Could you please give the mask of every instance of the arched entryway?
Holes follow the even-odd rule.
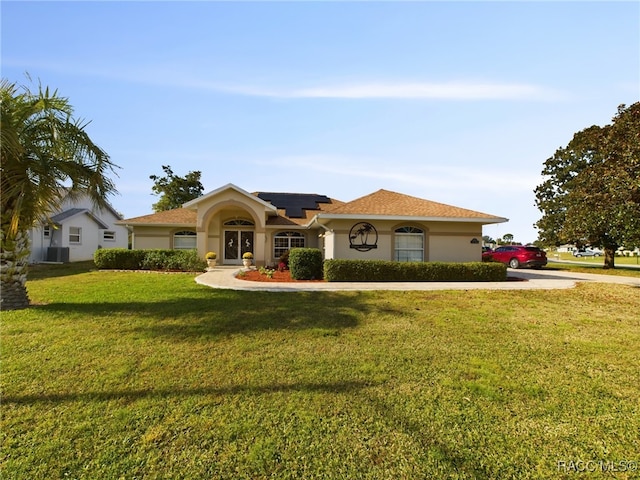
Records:
[[[223,236],[224,248],[222,261],[225,264],[233,265],[242,263],[242,255],[247,252],[254,253],[255,247],[255,225],[253,221],[242,219],[235,219],[224,222],[223,227]]]

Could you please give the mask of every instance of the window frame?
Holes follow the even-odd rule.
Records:
[[[255,227],[255,223],[251,220],[250,220],[242,218],[238,219],[233,219],[225,221],[223,224],[224,227]]]
[[[172,243],[173,249],[178,250],[188,250],[197,249],[197,233],[193,230],[178,230],[173,233],[172,238]],[[176,242],[177,239],[188,239],[193,239],[193,245],[186,246],[178,245],[181,242]]]
[[[400,262],[423,262],[425,258],[425,245],[426,241],[425,234],[426,232],[424,228],[408,225],[402,225],[394,229],[394,260]],[[399,246],[399,240],[402,238],[420,238],[420,247],[410,246]],[[412,259],[412,253],[418,253],[418,255],[413,255]],[[401,253],[405,253],[407,255],[401,255]]]
[[[282,232],[275,233],[273,237],[273,251],[274,259],[277,260],[285,253],[293,248],[306,248],[306,236],[302,232],[292,231],[280,231]],[[297,244],[292,246],[292,240],[301,240],[302,245]],[[278,240],[283,240],[286,239],[286,246],[282,245],[278,245]]]
[[[78,245],[82,244],[82,227],[80,227],[70,226],[69,229],[68,234],[68,238],[69,244]],[[73,232],[73,230],[77,230],[77,233]],[[72,237],[78,239],[72,239]]]

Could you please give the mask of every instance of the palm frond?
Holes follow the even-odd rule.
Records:
[[[62,198],[59,190],[66,187],[68,195],[86,194],[98,206],[104,206],[109,196],[116,193],[115,185],[110,176],[115,174],[116,165],[112,163],[108,154],[92,141],[85,129],[89,122],[72,118],[73,110],[67,98],[61,97],[56,90],[52,92],[40,85],[36,93],[3,79],[0,84],[2,104],[2,149],[0,186],[2,194],[2,208],[4,213],[10,213],[10,220],[6,220],[3,213],[3,228],[17,229],[30,227],[34,221],[47,215],[58,207]]]

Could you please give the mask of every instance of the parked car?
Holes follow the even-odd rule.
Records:
[[[589,257],[587,256],[599,257],[601,254],[601,252],[590,249],[578,249],[580,250],[575,250],[572,252],[574,257]]]
[[[538,247],[511,245],[509,246],[502,246],[497,248],[493,251],[483,253],[482,256],[483,261],[496,261],[507,265],[512,268],[516,269],[522,267],[528,267],[538,269],[547,264],[547,257],[545,252]]]

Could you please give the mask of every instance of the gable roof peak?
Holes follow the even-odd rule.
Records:
[[[492,215],[425,199],[384,189],[379,189],[373,193],[363,196],[336,208],[330,213],[337,214],[379,215],[386,216],[411,216],[427,218],[499,218]]]
[[[221,193],[222,192],[228,190],[234,190],[244,196],[258,202],[263,204],[271,214],[275,214],[277,210],[274,206],[266,202],[245,190],[232,183],[228,183],[195,199],[188,201],[181,206],[186,209],[197,209],[197,205],[203,201]]]

